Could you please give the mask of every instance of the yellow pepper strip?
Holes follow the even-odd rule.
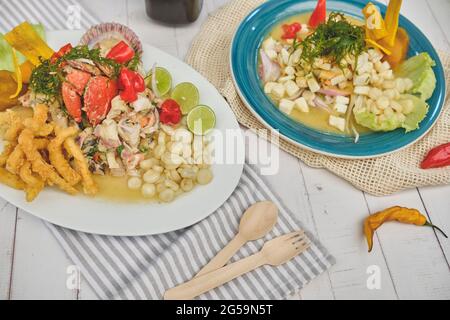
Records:
[[[382,17],[380,12],[377,7],[373,4],[369,2],[366,6],[362,11],[365,17],[366,23],[366,29],[370,30],[371,38],[376,41],[380,39],[384,38],[389,35],[385,25],[385,22]]]
[[[23,83],[28,84],[30,81],[31,76],[32,72],[33,71],[35,66],[29,61],[27,59],[27,61],[21,64],[20,67],[21,70]]]
[[[386,222],[393,221],[397,221],[402,223],[415,225],[418,226],[428,226],[436,229],[439,231],[447,238],[447,236],[442,230],[428,222],[426,217],[419,212],[418,210],[414,209],[403,208],[398,206],[389,208],[377,213],[372,215],[365,219],[364,224],[364,231],[367,241],[369,249],[369,252],[371,252],[373,248],[373,236],[375,231],[382,225]]]
[[[373,46],[384,52],[384,53],[389,56],[393,53],[390,50],[376,42],[376,41],[367,38],[365,40],[368,44]]]
[[[18,60],[16,50],[13,49],[13,61],[15,69],[14,79],[15,78],[17,84],[17,88],[15,93],[8,98],[12,99],[17,98],[20,93],[21,93],[23,86],[22,74],[20,66]]]
[[[4,36],[7,42],[15,49],[24,55],[32,64],[36,66],[41,64],[40,58],[47,59],[51,58],[54,52],[45,42],[28,22],[24,22],[16,27],[11,31]]]
[[[385,17],[385,20],[386,28],[388,32],[386,39],[387,42],[391,47],[394,46],[399,25],[400,9],[401,11],[402,0],[390,0],[388,6]]]

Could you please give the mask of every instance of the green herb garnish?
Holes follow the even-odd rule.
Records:
[[[40,65],[33,70],[30,81],[30,85],[34,92],[43,94],[49,97],[57,97],[61,95],[61,88],[64,81],[64,75],[63,77],[62,67],[66,61],[81,59],[88,59],[94,62],[108,66],[114,70],[113,77],[115,78],[119,75],[121,66],[113,60],[102,57],[99,49],[91,49],[87,46],[77,46],[65,55],[57,60],[55,63],[51,63],[50,60],[42,60]]]
[[[326,23],[320,24],[312,34],[307,37],[301,42],[295,45],[302,47],[302,52],[301,59],[307,63],[313,63],[316,58],[327,57],[337,64],[342,65],[341,62],[347,55],[351,55],[356,59],[365,47],[365,32],[363,27],[354,25],[345,19],[343,13],[332,12],[329,17]]]
[[[141,57],[137,52],[132,59],[132,60],[129,61],[127,65],[127,68],[134,71],[138,71],[137,70],[141,62]]]
[[[122,156],[121,155],[125,148],[124,145],[119,145],[121,146],[117,147],[116,151],[118,156]]]

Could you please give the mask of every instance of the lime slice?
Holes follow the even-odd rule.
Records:
[[[166,69],[161,67],[157,67],[156,70],[156,83],[158,91],[158,93],[162,96],[168,94],[172,87],[172,79],[171,75]],[[152,89],[152,71],[150,71],[146,77],[145,80],[146,86],[151,89]]]
[[[214,111],[209,107],[204,105],[200,105],[193,108],[189,113],[187,117],[187,125],[190,131],[196,135],[204,135],[210,130],[214,128],[216,123],[216,117]]]
[[[189,82],[185,82],[177,85],[172,91],[171,98],[175,100],[180,105],[183,115],[187,114],[195,107],[199,104],[199,92],[196,86]]]

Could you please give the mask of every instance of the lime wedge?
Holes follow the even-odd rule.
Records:
[[[199,104],[199,92],[196,86],[189,82],[185,82],[177,85],[172,91],[171,98],[175,100],[180,105],[183,115],[187,114],[195,107]]]
[[[216,123],[216,117],[214,111],[209,107],[204,105],[200,105],[193,108],[189,113],[187,117],[187,125],[190,131],[196,135],[204,135],[210,130],[214,128]]]
[[[157,67],[156,70],[156,84],[158,91],[161,96],[168,94],[172,87],[172,79],[171,75],[166,69],[161,67]],[[151,89],[152,89],[152,69],[148,74],[145,79],[146,86]]]

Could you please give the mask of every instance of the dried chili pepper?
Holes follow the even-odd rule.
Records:
[[[50,62],[53,64],[57,62],[57,60],[64,56],[68,53],[73,49],[72,45],[69,43],[59,49],[59,51],[54,53],[50,59]]]
[[[445,167],[450,165],[450,143],[448,143],[439,146],[431,150],[427,155],[421,164],[421,168],[423,169],[440,168]]]
[[[369,249],[369,252],[371,252],[373,247],[373,236],[375,231],[382,225],[386,222],[391,221],[397,221],[402,223],[415,225],[418,226],[426,226],[431,227],[439,231],[447,238],[448,238],[446,234],[440,229],[427,221],[427,218],[423,215],[416,209],[411,209],[395,206],[396,207],[389,208],[377,213],[370,216],[364,221],[364,231],[367,241]]]

